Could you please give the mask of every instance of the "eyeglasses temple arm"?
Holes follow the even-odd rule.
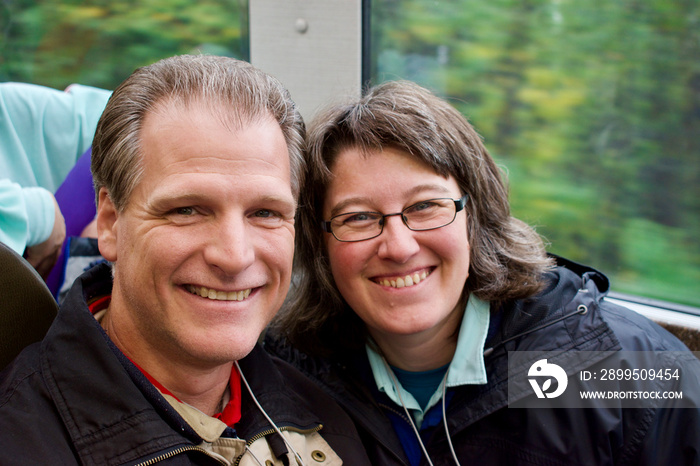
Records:
[[[467,200],[469,196],[470,195],[466,194],[463,197],[457,200],[453,200],[455,204],[456,209],[456,213],[464,209]]]

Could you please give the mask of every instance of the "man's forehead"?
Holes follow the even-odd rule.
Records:
[[[290,160],[285,138],[279,125],[271,118],[252,122],[240,128],[231,128],[205,108],[193,107],[182,110],[162,107],[159,111],[151,113],[144,123],[141,140],[142,166],[151,190],[164,181],[184,187],[190,182],[205,183],[220,183],[218,174],[226,177],[226,183],[244,186],[254,179],[261,183],[273,183],[291,189]]]

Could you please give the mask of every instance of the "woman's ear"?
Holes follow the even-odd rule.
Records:
[[[117,261],[117,236],[118,212],[112,201],[105,187],[101,187],[99,193],[96,220],[98,244],[101,255],[108,261],[113,262]]]

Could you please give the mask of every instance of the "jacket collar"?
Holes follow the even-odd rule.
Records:
[[[110,265],[101,264],[82,275],[68,293],[54,322],[42,344],[42,372],[51,395],[79,456],[85,464],[110,464],[116,460],[122,463],[144,458],[177,446],[199,444],[202,440],[181,417],[146,378],[112,342],[90,312],[88,305],[93,300],[111,293],[112,283]],[[284,381],[269,355],[257,344],[251,353],[239,362],[241,370],[262,406],[278,426],[293,426],[301,428],[313,428],[319,425],[319,420],[304,407],[302,403],[286,390]],[[247,390],[243,387],[241,420],[235,427],[240,438],[247,439],[270,428],[270,424],[256,406]]]
[[[169,426],[148,400],[148,396],[156,396],[157,391],[151,384],[136,381],[140,373],[113,344],[88,309],[87,302],[111,292],[111,271],[109,265],[101,264],[79,278],[66,297],[53,324],[42,343],[41,356],[42,373],[52,398],[75,447],[77,453],[85,464],[108,464],[116,459],[125,462],[152,455],[162,450],[189,442]],[[148,394],[148,386],[156,393]]]
[[[508,303],[496,312],[503,312],[501,330],[487,343],[486,358],[488,381],[486,386],[474,387],[473,390],[458,392],[452,402],[456,406],[464,405],[464,409],[449,416],[450,430],[463,428],[507,405],[532,394],[531,388],[527,383],[527,372],[530,366],[541,357],[543,352],[554,355],[550,360],[567,368],[567,374],[571,375],[606,358],[605,352],[617,351],[621,348],[618,339],[602,317],[599,307],[608,290],[609,282],[605,276],[595,270],[555,256],[558,268],[547,275],[548,287],[533,299],[520,300]],[[597,356],[572,364],[568,361],[564,363],[570,350],[596,352]],[[508,368],[508,355],[510,351],[527,352],[529,358],[519,358],[518,369]],[[523,380],[524,384],[508,385],[508,378]]]
[[[598,271],[555,256],[557,268],[547,274],[547,288],[534,298],[509,302],[491,312],[502,314],[495,320],[501,326],[487,342],[485,360],[488,380],[486,385],[456,387],[448,419],[449,427],[452,434],[508,405],[508,351],[559,352],[565,355],[567,350],[594,351],[602,353],[621,349],[619,342],[599,312],[599,306],[609,287],[608,279]],[[386,396],[371,388],[375,386],[366,356],[362,354],[358,359],[337,364],[338,371],[332,371],[320,364],[315,375],[335,394],[336,400],[343,405],[364,428],[375,433],[379,442],[395,444],[386,446],[394,451],[402,451],[393,436],[382,435],[382,429],[393,429],[387,419],[376,414],[381,404],[390,407],[391,403]],[[512,402],[531,393],[529,386],[510,396]],[[596,363],[600,359],[590,359],[585,362],[586,367]],[[343,380],[334,377],[334,372],[340,372]],[[525,373],[535,359],[522,368]],[[571,373],[585,367],[571,367]]]
[[[297,397],[293,391],[288,389],[286,382],[270,356],[260,345],[256,345],[251,352],[243,359],[239,361],[242,375],[250,386],[251,390],[262,407],[278,427],[293,427],[304,430],[317,428],[321,424],[319,418],[305,407],[305,402]],[[271,429],[271,425],[264,415],[257,407],[248,390],[243,386],[242,391],[242,413],[241,422],[235,426],[240,438],[250,439],[260,433]]]

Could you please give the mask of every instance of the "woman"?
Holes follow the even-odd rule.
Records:
[[[377,86],[356,102],[335,106],[318,116],[310,128],[307,148],[309,163],[297,221],[297,280],[268,340],[268,348],[295,364],[335,396],[354,419],[374,464],[605,464],[619,462],[670,464],[698,461],[698,429],[675,433],[671,440],[661,425],[681,421],[698,427],[698,410],[621,409],[620,405],[590,409],[559,409],[546,404],[536,409],[511,409],[507,406],[535,399],[524,372],[542,367],[542,352],[586,351],[586,360],[566,369],[592,371],[605,362],[603,352],[626,350],[680,351],[694,359],[681,342],[645,318],[601,300],[608,287],[607,279],[595,270],[546,255],[542,240],[529,226],[510,216],[507,192],[498,169],[471,125],[450,105],[414,83],[394,82]],[[508,352],[527,355],[516,367],[508,368]],[[517,374],[526,385],[508,389],[509,369],[512,380]],[[697,389],[699,376],[687,374],[682,383]],[[558,380],[558,387],[564,390],[566,380]],[[553,393],[545,382],[540,390]],[[569,385],[580,383],[569,376]]]

